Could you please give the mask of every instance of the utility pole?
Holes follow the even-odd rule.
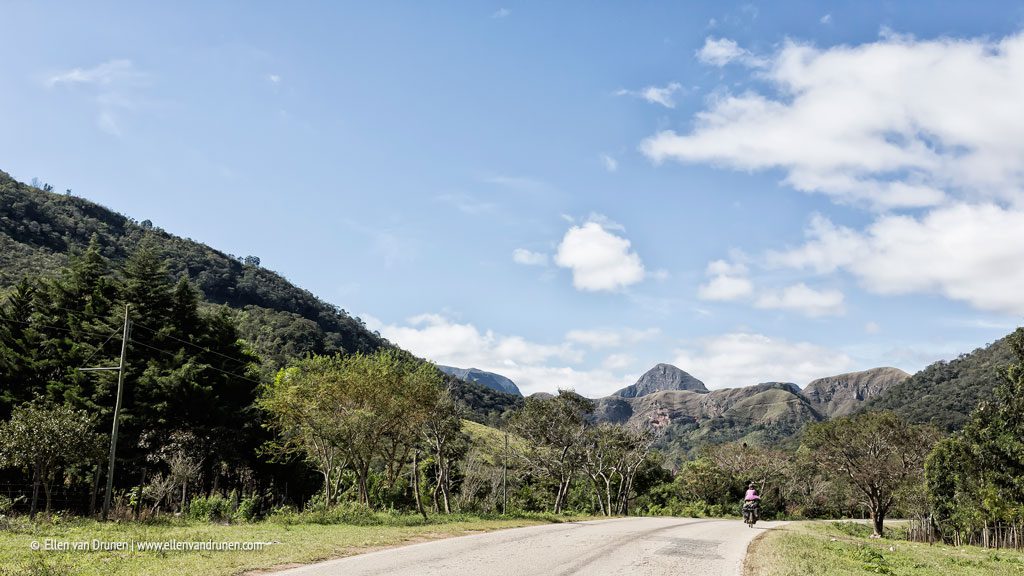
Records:
[[[507,471],[508,449],[508,432],[505,430],[504,439],[504,450],[503,465],[502,488],[503,497],[502,514],[506,516],[507,502]]]
[[[119,413],[122,406],[124,373],[130,324],[129,315],[129,305],[125,304],[125,311],[122,344],[119,365],[115,367],[82,368],[81,371],[118,371],[118,378],[116,399],[113,417],[113,422],[109,457],[109,461],[105,495],[102,513],[102,518],[105,522],[108,517],[111,503],[113,480],[115,469],[116,448],[119,422]]]

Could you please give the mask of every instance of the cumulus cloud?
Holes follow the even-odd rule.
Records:
[[[723,66],[745,54],[745,50],[739,47],[735,41],[724,38],[718,39],[707,37],[703,46],[697,53],[698,59],[703,63],[716,66]]]
[[[1024,313],[1024,243],[1024,212],[991,204],[969,204],[959,203],[932,210],[918,217],[891,215],[878,217],[864,232],[836,225],[822,216],[815,217],[806,232],[808,239],[805,244],[786,250],[767,253],[768,265],[808,270],[823,274],[842,270],[853,274],[867,290],[880,294],[934,293],[965,302],[978,309],[1019,315]]]
[[[603,165],[608,172],[616,172],[618,168],[618,161],[613,157],[607,154],[601,154],[600,158]]]
[[[658,104],[667,108],[674,108],[676,104],[675,99],[675,94],[683,90],[682,84],[676,82],[672,82],[662,87],[654,86],[649,86],[639,90],[630,90],[622,89],[616,92],[616,95],[622,96],[627,95],[641,98],[650,103]]]
[[[784,288],[778,291],[770,291],[760,295],[755,304],[757,308],[792,310],[797,311],[807,316],[816,317],[830,315],[840,315],[844,313],[844,294],[838,290],[816,290],[801,282]]]
[[[571,269],[573,276],[573,284],[579,291],[617,291],[641,281],[645,278],[645,268],[638,254],[631,249],[631,242],[627,239],[611,232],[612,226],[592,220],[581,225],[573,226],[567,231],[558,247],[554,261],[560,267]]]
[[[1024,196],[1024,115],[1016,113],[1024,97],[1024,32],[1001,39],[919,39],[889,34],[872,43],[821,48],[789,41],[783,45],[757,77],[770,85],[762,92],[751,90],[711,98],[706,109],[696,115],[694,129],[682,134],[670,130],[653,135],[642,143],[641,149],[651,160],[710,163],[739,170],[783,170],[787,184],[799,190],[826,194],[841,202],[864,204],[880,210],[941,205],[952,198],[996,200],[1019,204]],[[709,39],[702,51],[709,63],[722,64],[740,57],[740,48],[730,41]]]
[[[531,266],[546,266],[548,263],[548,255],[540,252],[535,252],[522,248],[518,248],[513,251],[513,261],[519,264]]]
[[[741,387],[768,381],[792,382],[802,386],[814,379],[826,375],[847,372],[852,366],[853,360],[844,353],[805,342],[791,342],[754,333],[736,332],[709,338],[700,341],[693,347],[677,351],[674,364],[705,382],[711,388]]]
[[[544,344],[530,341],[520,336],[497,334],[489,330],[481,330],[469,323],[461,323],[437,314],[423,314],[409,319],[401,324],[388,325],[372,317],[364,317],[368,327],[378,331],[387,339],[419,356],[439,364],[468,368],[473,367],[501,374],[512,379],[526,395],[536,392],[554,392],[560,388],[572,388],[583,395],[594,397],[606,395],[635,381],[636,375],[616,373],[627,366],[621,357],[617,362],[606,361],[600,368],[588,369],[578,367],[583,360],[583,353],[569,341],[553,344]]]
[[[748,277],[748,268],[743,263],[733,263],[723,260],[717,260],[709,263],[706,273],[711,279],[706,283],[701,285],[698,290],[698,297],[703,300],[718,301],[730,301],[739,300],[750,296],[754,290],[753,284]]]

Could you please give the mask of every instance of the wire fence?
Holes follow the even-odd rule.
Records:
[[[965,529],[951,528],[943,530],[931,516],[924,516],[911,519],[908,527],[907,540],[930,543],[943,542],[956,546],[970,545],[996,549],[1004,548],[1011,549],[1024,549],[1024,523],[1013,523],[1003,522],[985,523],[982,527],[974,529]]]

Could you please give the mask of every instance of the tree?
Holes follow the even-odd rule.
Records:
[[[804,446],[813,451],[822,470],[830,470],[846,475],[863,497],[871,515],[874,536],[882,537],[885,517],[893,505],[899,490],[920,480],[923,476],[925,458],[939,437],[938,431],[929,426],[908,424],[891,412],[871,412],[811,425],[804,436]]]
[[[93,432],[93,419],[84,411],[75,410],[69,407],[48,405],[41,401],[34,401],[15,408],[9,421],[0,424],[0,465],[30,470],[33,480],[33,490],[30,514],[34,516],[37,506],[39,487],[43,488],[45,495],[45,509],[48,513],[51,508],[51,486],[59,469],[92,462],[102,453],[101,438]]]
[[[355,473],[359,502],[370,505],[369,482],[371,470],[380,470],[388,487],[398,479],[415,450],[441,389],[440,376],[435,367],[395,350],[383,350],[373,354],[307,358],[280,372],[272,385],[263,390],[258,404],[271,417],[270,424],[281,436],[267,447],[279,455],[301,454],[320,471],[324,479],[324,493],[328,503],[336,495],[340,469],[349,468]]]
[[[996,386],[992,399],[981,403],[972,413],[967,424],[961,432],[940,442],[929,456],[927,463],[927,485],[932,498],[933,511],[940,528],[953,529],[957,541],[961,532],[968,534],[983,532],[982,543],[987,545],[988,527],[1003,522],[1018,524],[1024,521],[1024,410],[1024,329],[1019,329],[1007,339],[1017,361],[1001,370],[1002,382]]]
[[[423,439],[434,460],[435,482],[432,492],[432,498],[435,510],[450,514],[451,509],[452,471],[453,463],[465,455],[468,448],[468,437],[462,431],[462,420],[466,414],[465,408],[454,400],[448,390],[439,390],[430,407],[426,421],[422,431]]]
[[[523,409],[512,415],[509,430],[527,440],[527,449],[519,453],[529,469],[558,483],[554,504],[554,512],[559,513],[563,510],[575,472],[580,468],[585,458],[584,442],[588,424],[586,416],[592,412],[594,407],[593,401],[587,399],[570,390],[559,390],[558,396],[549,399],[527,398]]]

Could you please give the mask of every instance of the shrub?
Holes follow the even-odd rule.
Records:
[[[214,521],[230,521],[234,515],[234,508],[232,500],[219,494],[213,494],[207,497],[205,496],[198,496],[193,498],[190,503],[188,511],[188,517],[197,520]]]

